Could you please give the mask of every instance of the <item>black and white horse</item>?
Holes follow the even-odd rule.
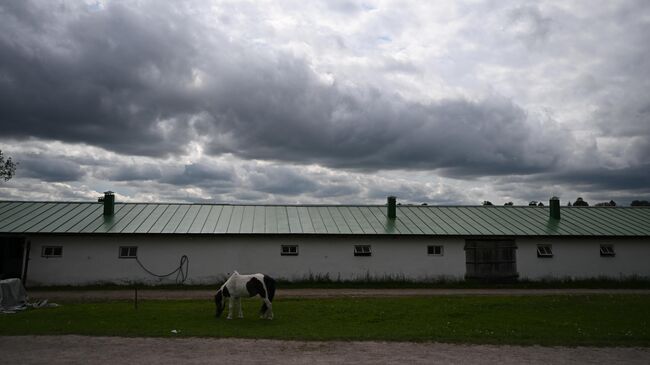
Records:
[[[220,317],[225,308],[225,298],[229,298],[229,306],[227,319],[232,319],[234,302],[236,302],[238,309],[238,318],[243,318],[243,314],[241,304],[241,297],[252,297],[258,295],[262,298],[263,302],[260,312],[260,318],[273,319],[272,302],[275,292],[275,280],[268,276],[260,273],[247,275],[242,275],[235,271],[220,288],[214,297],[216,308],[216,317]]]

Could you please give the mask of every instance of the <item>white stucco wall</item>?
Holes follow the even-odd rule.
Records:
[[[517,239],[517,266],[520,278],[536,279],[557,278],[585,278],[606,277],[615,279],[636,276],[650,277],[650,239],[602,238],[601,237],[575,239],[559,238]],[[553,258],[537,258],[537,244],[552,244]],[[616,253],[615,257],[600,257],[600,244],[612,244]]]
[[[174,277],[162,281],[145,273],[133,259],[118,259],[119,246],[138,246],[138,258],[150,271],[162,274],[176,269],[183,254],[189,257],[188,284],[215,284],[221,281],[227,273],[237,269],[240,273],[263,272],[277,278],[296,280],[314,276],[328,275],[331,280],[363,279],[368,275],[374,278],[403,277],[416,280],[444,278],[462,279],[465,274],[465,240],[461,238],[387,237],[284,236],[156,236],[150,235],[30,236],[31,250],[27,279],[29,285],[78,285],[98,283],[118,283],[143,282],[153,284],[174,282]],[[571,277],[582,278],[603,276],[618,278],[634,275],[650,277],[650,239],[523,239],[517,239],[517,268],[520,278],[534,279]],[[46,245],[63,246],[63,258],[41,258],[41,247]],[[553,244],[554,257],[549,259],[536,257],[537,244]],[[372,257],[354,257],[353,250],[354,244],[371,244]],[[599,250],[601,243],[614,243],[616,257],[600,257]],[[280,256],[281,244],[299,245],[299,256]],[[427,245],[444,245],[444,256],[427,256]]]
[[[124,236],[41,236],[31,237],[31,251],[27,280],[32,285],[77,285],[108,282],[117,283],[142,282],[151,283],[174,283],[174,277],[162,281],[145,273],[133,259],[118,259],[119,246],[138,246],[138,258],[152,272],[163,274],[177,268],[181,255],[187,255],[189,259],[188,283],[207,284],[220,282],[227,273],[237,269],[240,273],[263,272],[275,277],[295,280],[307,278],[311,273],[314,277],[328,275],[331,280],[363,279],[368,275],[374,278],[401,277],[418,280],[443,277],[463,278],[465,270],[464,240],[456,238],[445,239],[372,237],[274,236],[261,237],[249,236],[211,237],[201,236]],[[63,246],[63,258],[41,258],[41,246]],[[372,246],[372,257],[354,257],[353,252],[355,244],[368,244]],[[280,256],[282,244],[299,245],[299,256]],[[427,245],[444,245],[444,256],[431,256],[427,254]]]

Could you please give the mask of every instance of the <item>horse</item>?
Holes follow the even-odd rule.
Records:
[[[260,311],[260,318],[273,319],[272,303],[275,293],[275,280],[269,276],[261,273],[245,275],[240,274],[235,270],[227,280],[217,291],[214,297],[216,308],[216,318],[220,317],[225,308],[225,298],[229,298],[229,307],[227,319],[232,319],[234,302],[237,302],[238,312],[238,318],[243,318],[243,314],[241,304],[241,297],[252,297],[259,295],[263,301]]]

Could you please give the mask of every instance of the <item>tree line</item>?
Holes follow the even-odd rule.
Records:
[[[572,203],[570,200],[567,204],[567,206],[587,207],[591,205],[581,197],[579,197]],[[599,207],[616,207],[617,203],[611,199],[609,202],[600,202],[595,204],[594,206]],[[629,206],[650,206],[650,202],[646,200],[633,200]],[[530,201],[528,205],[529,206],[545,207],[544,203],[540,201]],[[483,206],[493,206],[494,204],[490,201],[487,200],[482,203]],[[514,202],[506,202],[503,206],[514,206]]]
[[[5,158],[3,154],[2,150],[0,150],[0,178],[6,181],[10,180],[14,176],[17,164],[17,163],[13,162],[12,158],[10,157]]]

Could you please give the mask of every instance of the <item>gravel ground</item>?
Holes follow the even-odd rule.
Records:
[[[143,364],[203,364],[207,363],[242,364],[307,364],[311,365],[341,363],[368,364],[498,364],[502,365],[511,364],[650,364],[650,348],[594,348],[584,347],[568,348],[564,347],[465,345],[430,343],[362,342],[315,342],[231,339],[181,338],[176,339],[156,338],[90,337],[69,335],[71,336],[16,336],[0,337],[0,352],[4,364],[124,364],[128,363]]]

